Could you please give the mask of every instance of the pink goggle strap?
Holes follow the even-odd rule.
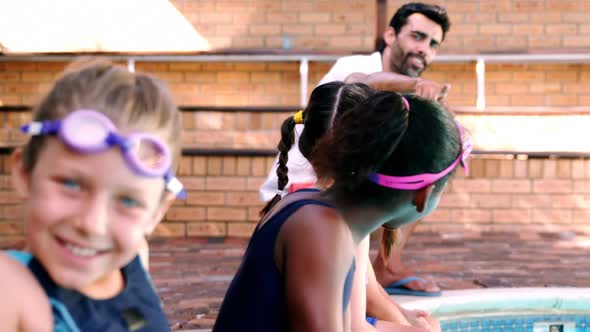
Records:
[[[471,153],[473,147],[471,138],[466,130],[457,122],[457,126],[461,137],[462,147],[459,156],[444,170],[438,173],[426,173],[410,176],[391,176],[378,173],[374,173],[369,176],[369,180],[372,182],[385,187],[404,190],[416,190],[421,189],[435,182],[450,173],[460,162],[467,175],[468,173],[467,161]]]
[[[408,100],[403,96],[401,97],[403,102],[406,107],[408,112],[410,111],[410,106]]]

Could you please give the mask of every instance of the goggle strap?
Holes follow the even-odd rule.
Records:
[[[170,177],[166,179],[166,189],[173,193],[179,197],[182,198],[182,196],[186,196],[182,183],[175,177]]]
[[[21,131],[24,133],[32,135],[38,135],[42,133],[43,126],[42,122],[35,121],[25,125],[21,126]]]
[[[34,121],[26,125],[21,126],[21,132],[34,136],[39,135],[50,134],[54,134],[58,132],[60,125],[59,121]]]

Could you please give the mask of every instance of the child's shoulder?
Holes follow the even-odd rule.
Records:
[[[27,257],[26,253],[17,252],[10,254],[0,250],[0,271],[4,271],[0,275],[0,307],[3,308],[0,317],[0,330],[3,331],[23,330],[28,331],[50,331],[53,329],[51,308],[47,297],[44,291],[26,265]]]

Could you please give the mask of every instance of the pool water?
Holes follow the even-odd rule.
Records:
[[[442,296],[436,298],[394,297],[394,301],[409,309],[421,309],[429,311],[433,316],[439,319],[442,331],[447,332],[572,332],[590,332],[590,288],[560,287],[562,288],[495,288],[468,290],[444,291]]]
[[[515,316],[499,315],[488,315],[481,317],[472,317],[452,318],[446,319],[441,317],[441,330],[444,332],[590,332],[590,314],[524,314]]]

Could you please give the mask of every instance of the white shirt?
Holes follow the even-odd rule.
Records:
[[[349,75],[356,72],[360,73],[369,74],[383,71],[381,56],[380,52],[375,52],[369,55],[355,55],[339,58],[326,75],[321,80],[318,85],[336,81],[343,81]],[[283,197],[288,191],[289,186],[293,183],[315,183],[317,179],[313,168],[307,159],[299,152],[298,143],[300,134],[303,129],[303,125],[295,125],[295,134],[294,143],[288,153],[288,160],[287,164],[288,170],[288,182],[282,193]],[[265,181],[259,189],[260,199],[265,202],[269,201],[277,194],[278,186],[278,178],[276,172],[278,164],[278,154],[274,163]]]

